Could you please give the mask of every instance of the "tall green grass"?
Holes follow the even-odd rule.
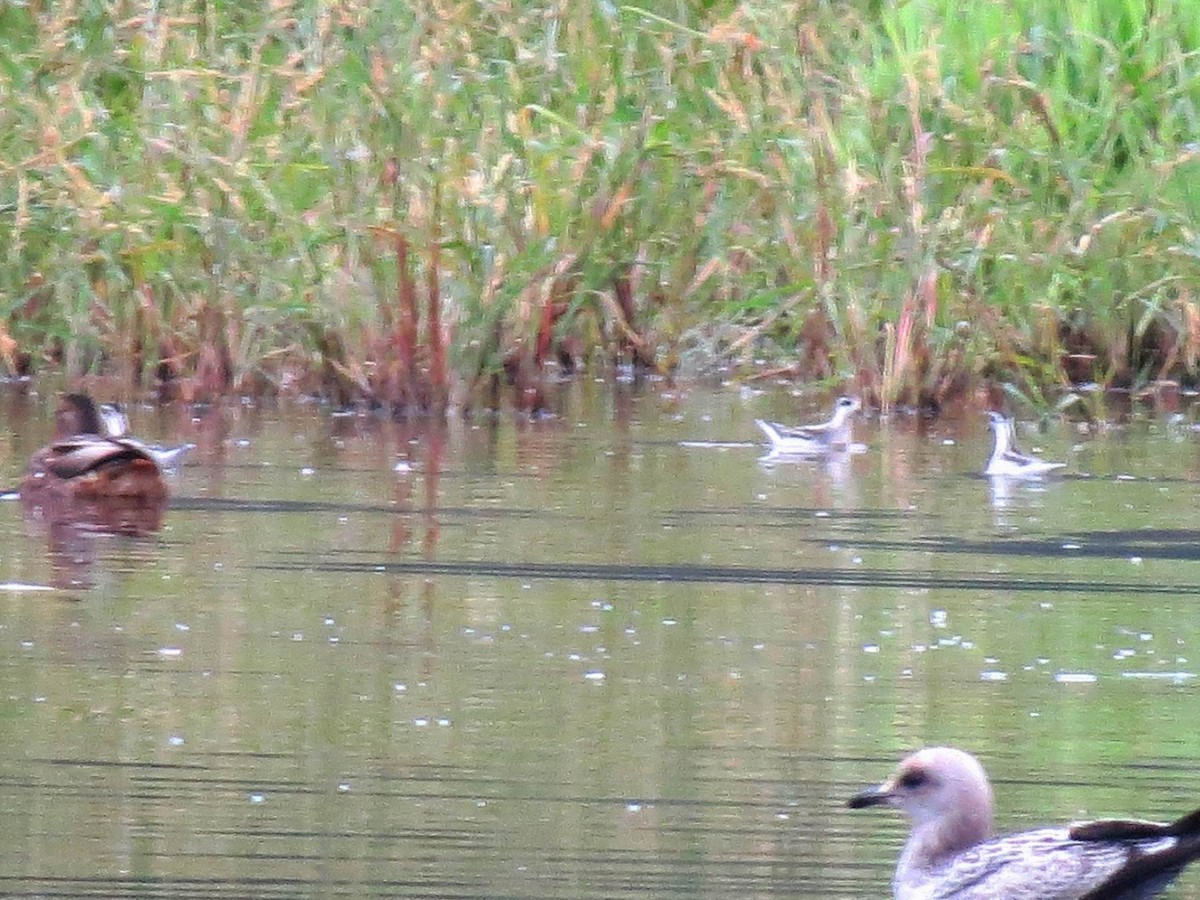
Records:
[[[1037,398],[1079,379],[1134,387],[1162,377],[1196,382],[1200,340],[1197,280],[1200,129],[1200,20],[1184,0],[969,0],[613,3],[608,0],[440,0],[436,2],[27,2],[0,7],[0,365],[9,371],[114,372],[134,383],[161,377],[191,398],[233,390],[309,390],[411,410],[487,402],[500,372],[518,384],[520,401],[536,406],[540,368],[555,354],[668,371],[769,358],[809,379],[852,382],[879,403],[941,403],[984,379],[1002,380]]]

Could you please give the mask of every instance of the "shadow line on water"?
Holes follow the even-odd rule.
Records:
[[[325,501],[268,499],[261,500],[199,497],[173,497],[170,501],[170,509],[175,511],[232,512],[252,514],[271,513],[365,513],[390,515],[457,516],[475,518],[545,518],[578,520],[584,517],[540,508],[500,507],[468,507],[452,506],[418,507],[401,504],[361,504]]]
[[[253,568],[265,571],[340,574],[409,574],[427,576],[484,576],[506,578],[562,580],[728,584],[768,584],[909,589],[942,589],[992,591],[1021,591],[1094,593],[1140,595],[1200,595],[1200,584],[1160,584],[1037,577],[1003,577],[962,574],[934,574],[912,571],[873,571],[861,569],[772,569],[734,566],[593,564],[568,562],[554,563],[480,561],[343,561],[299,560],[260,564]]]
[[[1200,561],[1200,532],[1182,530],[1178,532],[1092,532],[1035,539],[1023,538],[982,541],[945,536],[918,537],[902,541],[859,539],[855,541],[854,548],[890,551],[961,554],[984,556],[1050,557],[1056,560],[1078,558],[1125,559],[1135,558],[1186,561]],[[819,538],[805,538],[804,542],[819,545],[828,542]]]
[[[274,499],[248,499],[215,497],[175,496],[170,499],[170,509],[177,511],[260,513],[311,513],[315,512],[453,516],[480,518],[535,518],[583,520],[586,516],[544,508],[481,506],[415,506],[398,503],[363,504],[314,500]],[[904,511],[881,509],[840,510],[817,507],[780,507],[746,506],[660,510],[657,514],[673,523],[690,519],[709,520],[722,517],[745,519],[777,518],[790,525],[797,521],[820,520],[881,521],[902,519],[908,517]]]

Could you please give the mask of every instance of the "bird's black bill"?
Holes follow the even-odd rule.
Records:
[[[886,804],[888,799],[888,793],[878,786],[874,787],[868,788],[851,797],[847,802],[848,807],[852,809],[858,809]]]

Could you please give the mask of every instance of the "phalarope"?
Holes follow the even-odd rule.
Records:
[[[912,821],[912,828],[894,874],[893,889],[895,900],[933,900],[940,897],[967,900],[1146,900],[1159,894],[1200,852],[1200,809],[1168,824],[1131,820],[1098,821],[1049,826],[992,838],[992,792],[982,765],[971,754],[950,747],[930,747],[906,757],[890,780],[852,796],[848,804],[853,809],[882,805],[900,808]]]
[[[860,400],[852,397],[841,397],[836,401],[831,419],[825,423],[808,426],[789,426],[760,419],[755,422],[771,441],[771,453],[782,455],[790,454],[805,455],[824,453],[834,449],[844,449],[849,446],[851,438],[851,418],[861,407]]]
[[[173,471],[181,467],[184,456],[197,445],[188,442],[175,447],[164,447],[157,445],[149,445],[128,435],[129,426],[128,419],[121,405],[113,403],[99,404],[98,410],[105,435],[111,438],[118,438],[145,451],[156,463],[160,469]]]
[[[1064,467],[1066,463],[1048,462],[1024,453],[1017,448],[1012,421],[999,412],[992,411],[988,413],[989,423],[995,435],[992,453],[983,474],[993,476],[1024,478],[1036,478],[1056,469]]]

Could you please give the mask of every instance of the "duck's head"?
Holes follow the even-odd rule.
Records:
[[[993,410],[987,412],[989,426],[994,430],[999,431],[1009,425],[1009,419],[1004,414],[998,411]]]
[[[104,434],[104,425],[95,403],[88,395],[81,393],[68,393],[61,397],[55,413],[55,436],[59,439],[81,434],[100,435]]]

